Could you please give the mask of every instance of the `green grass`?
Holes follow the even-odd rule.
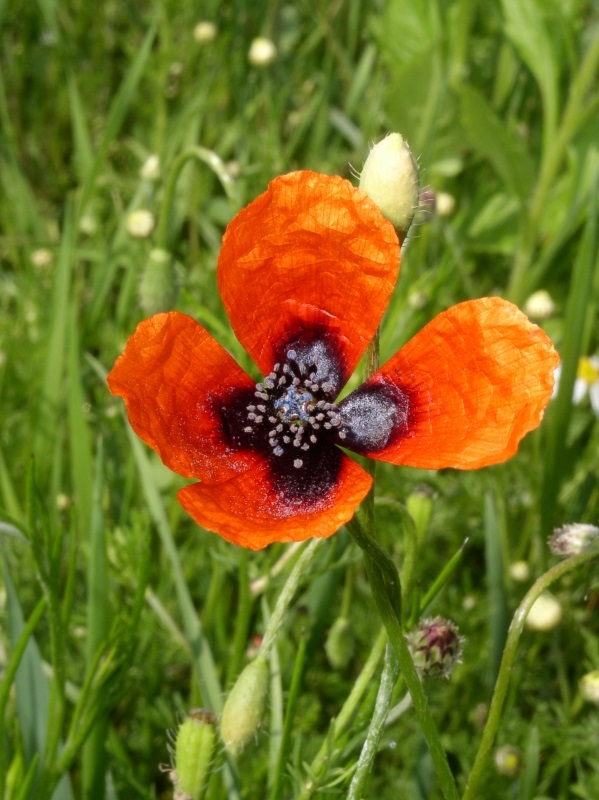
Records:
[[[381,329],[381,356],[385,359],[442,309],[468,298],[499,294],[524,307],[531,293],[545,288],[555,300],[555,312],[542,322],[564,360],[559,390],[540,429],[527,437],[510,463],[470,473],[379,468],[375,503],[380,543],[401,571],[405,619],[438,614],[455,620],[466,639],[463,661],[449,680],[426,683],[429,706],[461,797],[475,759],[512,615],[534,581],[556,562],[545,543],[556,524],[599,521],[599,425],[587,399],[573,406],[572,393],[579,356],[598,353],[599,9],[593,0],[409,0],[326,2],[103,3],[5,0],[0,5],[0,533],[2,560],[0,657],[0,794],[9,800],[169,798],[169,735],[191,708],[203,706],[219,714],[234,680],[248,662],[255,637],[263,634],[298,556],[284,544],[246,553],[193,525],[175,500],[180,483],[128,429],[120,405],[108,392],[104,377],[138,322],[156,307],[176,308],[195,316],[248,368],[248,360],[231,332],[216,289],[215,267],[221,236],[228,221],[278,174],[302,167],[348,177],[363,164],[369,144],[393,129],[404,133],[420,163],[422,183],[455,199],[451,215],[420,212],[403,255],[401,276]],[[264,729],[236,760],[215,751],[207,795],[212,800],[346,796],[377,699],[380,676],[392,674],[360,551],[345,530],[319,546],[270,650],[271,681]],[[578,680],[599,665],[596,613],[599,579],[596,567],[583,565],[551,586],[563,609],[562,622],[551,631],[521,633],[497,736],[484,772],[484,800],[592,800],[599,795],[598,708],[581,697]],[[443,796],[415,713],[405,704],[385,727],[364,796],[434,800]],[[333,667],[324,648],[338,609],[349,622],[350,655]],[[275,41],[279,57],[270,66],[254,67],[246,60],[251,40],[262,34]],[[518,747],[523,763],[516,776],[501,775],[491,757],[502,744]],[[127,232],[128,215],[139,208],[153,212],[157,225],[150,237],[134,238]],[[198,44],[192,30],[202,18],[217,24],[215,41]],[[159,157],[159,175],[140,171],[151,154]],[[394,706],[406,695],[401,676],[390,696]],[[527,563],[530,577],[517,581],[512,564]]]

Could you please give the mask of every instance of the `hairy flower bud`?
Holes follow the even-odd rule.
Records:
[[[325,649],[327,657],[332,667],[336,669],[342,669],[347,666],[353,656],[355,649],[355,641],[352,627],[348,619],[344,617],[338,617],[335,621],[330,630],[325,645]]]
[[[175,771],[173,778],[175,785],[175,791],[174,800],[202,800],[207,786],[211,761],[213,756],[215,741],[215,716],[212,712],[201,709],[195,709],[189,712],[189,716],[181,725],[177,733],[175,745]]]
[[[401,240],[405,237],[419,204],[419,178],[418,167],[408,145],[399,133],[392,133],[373,147],[368,155],[361,174],[359,187],[370,196],[379,207],[382,213],[394,226]]]
[[[421,620],[418,624],[408,635],[408,644],[416,667],[422,678],[449,677],[455,665],[461,661],[463,638],[459,636],[458,628],[453,622],[439,617]]]
[[[257,657],[254,661],[250,662],[241,673],[226,700],[221,718],[220,731],[221,738],[226,748],[235,756],[242,751],[257,733],[262,722],[265,708],[269,677],[268,665],[263,658]]]
[[[570,556],[594,552],[599,553],[599,528],[590,524],[578,523],[571,523],[555,530],[549,541],[549,546],[553,553],[560,556]]]

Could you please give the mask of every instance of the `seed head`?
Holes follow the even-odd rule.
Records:
[[[438,617],[422,620],[418,624],[408,635],[408,643],[416,668],[423,678],[449,677],[455,665],[461,661],[463,639],[459,634],[457,626],[451,621]]]

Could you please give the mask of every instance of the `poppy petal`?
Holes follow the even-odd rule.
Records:
[[[457,305],[436,317],[363,385],[340,404],[340,410],[348,419],[346,440],[348,447],[376,459],[426,469],[454,468],[473,469],[504,461],[514,454],[522,437],[539,424],[552,393],[553,373],[559,358],[549,338],[514,305],[499,298],[485,298]]]
[[[137,434],[156,451],[167,466],[183,476],[199,478],[208,482],[223,481],[246,469],[260,457],[248,450],[237,447],[224,428],[223,409],[243,393],[251,395],[255,388],[254,382],[219,344],[191,317],[175,312],[158,314],[140,323],[107,378],[111,393],[123,397],[131,425]]]
[[[369,491],[372,480],[365,470],[333,446],[331,450],[339,455],[339,467],[333,483],[326,494],[320,493],[316,501],[293,494],[287,496],[282,487],[274,482],[271,465],[267,459],[253,465],[245,474],[216,485],[201,483],[192,484],[179,491],[178,498],[185,510],[204,528],[217,533],[232,543],[255,550],[276,542],[302,541],[311,538],[324,538],[333,534],[352,517],[357,507]]]
[[[310,332],[318,331],[328,350],[340,359],[341,386],[347,381],[378,326],[398,276],[400,251],[397,236],[392,226],[369,197],[342,178],[301,171],[281,176],[272,181],[266,191],[238,214],[229,225],[224,237],[218,263],[218,285],[235,334],[264,374],[268,374],[294,341]]]

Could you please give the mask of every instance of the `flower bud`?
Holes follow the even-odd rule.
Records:
[[[438,192],[436,196],[436,212],[439,217],[450,217],[455,208],[455,200],[454,196],[446,192]]]
[[[517,582],[524,583],[530,579],[530,569],[529,565],[526,561],[521,560],[511,563],[509,569],[509,574],[512,579]]]
[[[154,181],[160,177],[160,160],[158,155],[152,153],[145,161],[140,170],[140,177],[145,180]]]
[[[193,36],[196,42],[201,45],[208,44],[215,40],[217,35],[217,29],[215,24],[210,21],[200,21],[195,26],[193,30]]]
[[[247,665],[241,673],[226,700],[221,718],[220,731],[221,738],[226,748],[231,754],[236,755],[241,752],[257,733],[261,725],[264,713],[269,679],[269,672],[267,663],[263,658],[259,657]]]
[[[201,709],[195,709],[189,712],[189,716],[182,724],[178,730],[175,744],[175,772],[173,779],[176,787],[174,800],[201,800],[204,796],[210,774],[210,766],[214,751],[215,741],[215,716],[212,712]]]
[[[248,59],[251,65],[261,67],[271,64],[277,57],[277,51],[276,47],[272,41],[265,37],[256,37],[251,43],[248,55]]]
[[[562,616],[562,609],[560,603],[553,595],[548,592],[543,592],[532,605],[524,624],[531,630],[542,632],[551,630],[557,626],[561,620]]]
[[[153,213],[146,209],[139,209],[129,214],[126,221],[126,229],[130,236],[134,238],[148,238],[151,234],[155,225],[155,219]]]
[[[511,778],[515,777],[520,772],[522,765],[522,754],[519,749],[511,745],[505,745],[497,749],[494,759],[495,765],[500,775]]]
[[[532,320],[544,320],[549,318],[555,313],[555,304],[549,293],[545,290],[541,289],[533,293],[526,301],[524,307],[525,312]]]
[[[150,251],[148,262],[143,272],[139,288],[139,296],[140,304],[146,313],[151,314],[171,308],[177,295],[177,284],[174,260],[169,252],[160,248],[155,248]]]
[[[418,624],[408,635],[408,644],[416,667],[422,678],[449,677],[455,665],[460,662],[463,640],[459,635],[457,626],[453,622],[439,617],[421,620]]]
[[[338,617],[331,628],[328,635],[325,645],[325,649],[327,657],[332,667],[336,669],[344,669],[350,661],[354,654],[355,648],[355,641],[352,628],[348,619],[344,617]]]
[[[423,538],[428,528],[431,518],[433,510],[433,492],[431,488],[425,484],[420,484],[411,492],[406,501],[406,506],[408,511],[414,522],[419,539]]]
[[[418,167],[408,145],[399,133],[393,133],[375,145],[369,153],[360,177],[360,189],[367,193],[379,207],[382,213],[394,226],[400,239],[404,238],[409,228],[419,203],[419,180]]]
[[[578,523],[571,523],[555,530],[549,541],[549,546],[553,553],[560,556],[570,556],[588,553],[599,553],[599,528],[590,524]]]
[[[599,705],[599,670],[594,670],[584,675],[581,679],[579,684],[581,693],[584,699]]]

